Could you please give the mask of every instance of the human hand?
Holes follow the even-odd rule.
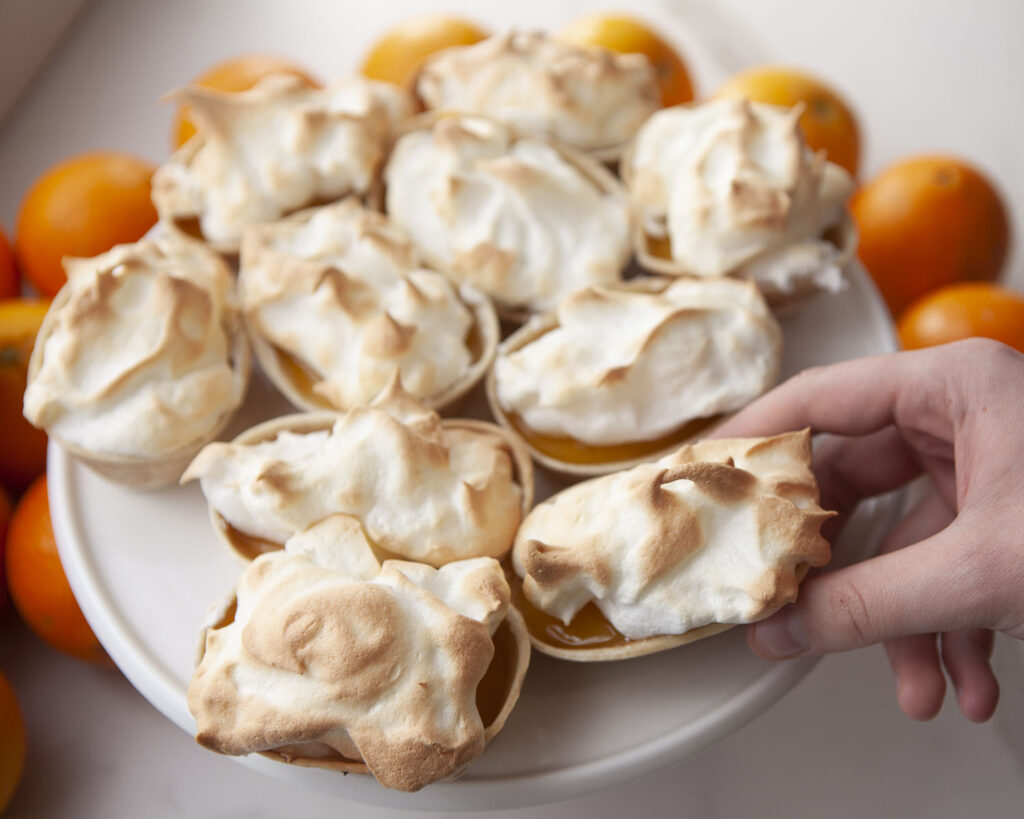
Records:
[[[963,714],[973,722],[989,720],[998,702],[999,687],[990,665],[994,630],[1024,639],[1024,355],[994,341],[974,339],[930,349],[866,358],[805,371],[759,399],[716,430],[716,437],[762,436],[805,427],[834,434],[815,449],[814,464],[824,507],[840,513],[823,531],[832,541],[859,501],[898,488],[925,472],[931,478],[929,491],[884,538],[879,555],[849,567],[808,577],[802,585],[798,601],[765,621],[748,626],[747,641],[754,652],[767,659],[823,654],[884,642],[896,680],[898,705],[909,717],[925,720],[937,715],[945,695],[944,664]]]

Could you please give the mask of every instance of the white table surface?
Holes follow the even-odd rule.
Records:
[[[546,807],[503,813],[506,817],[719,816],[860,817],[864,816],[1017,817],[1024,811],[1024,651],[1008,639],[997,646],[1005,696],[993,724],[971,726],[949,704],[932,724],[915,724],[899,714],[884,653],[878,647],[827,658],[781,702],[743,728],[695,757],[638,782]],[[708,92],[725,71],[768,60],[803,65],[829,77],[856,104],[867,136],[864,176],[905,153],[948,150],[969,157],[998,179],[1013,207],[1016,240],[1006,281],[1024,290],[1020,237],[1024,236],[1024,110],[1017,85],[1024,74],[1024,4],[1010,0],[860,0],[856,3],[794,0],[693,0],[642,4],[652,19],[675,20],[673,32],[694,58],[698,86]],[[43,169],[70,153],[99,148],[126,149],[160,162],[166,153],[171,111],[154,103],[159,95],[223,56],[252,49],[288,53],[325,77],[352,68],[376,31],[427,2],[185,2],[167,3],[95,1],[78,20],[7,120],[0,124],[0,223],[12,227],[22,192]],[[203,817],[352,816],[385,819],[409,814],[362,805],[285,785],[201,749],[146,702],[116,671],[79,664],[44,646],[9,616],[0,625],[0,667],[16,687],[29,729],[27,772],[7,815],[14,817]],[[494,6],[462,0],[444,3],[499,28],[510,23],[558,25],[589,4],[518,1]]]

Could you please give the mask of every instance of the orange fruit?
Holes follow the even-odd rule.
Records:
[[[6,235],[0,228],[0,300],[16,296],[20,293],[20,285],[19,276],[12,251]]]
[[[283,57],[265,54],[242,54],[217,63],[192,80],[192,84],[224,92],[235,93],[250,89],[261,79],[272,74],[287,74],[298,77],[312,88],[320,88],[320,83],[300,67]],[[182,147],[196,132],[196,127],[189,117],[188,106],[181,105],[176,111],[172,129],[172,148]]]
[[[363,75],[369,78],[412,88],[420,67],[426,58],[435,53],[454,46],[471,45],[487,38],[490,34],[468,20],[444,14],[431,14],[409,18],[392,27],[375,42],[365,57],[360,70]]]
[[[901,314],[898,323],[898,332],[904,349],[915,349],[947,343],[971,337],[983,337],[998,340],[1024,353],[1024,295],[988,282],[962,282],[943,287],[918,299]]]
[[[958,158],[942,156],[917,156],[893,164],[861,188],[851,201],[851,211],[860,231],[859,256],[873,278],[893,314],[898,316],[911,302],[933,289],[958,281],[993,280],[999,275],[1007,254],[1010,232],[1007,210],[996,188],[980,171]]]
[[[85,153],[68,159],[51,168],[38,178],[22,201],[17,224],[15,251],[22,272],[40,294],[53,297],[67,280],[61,261],[64,256],[92,257],[108,250],[116,244],[137,241],[156,223],[157,213],[150,199],[150,181],[155,168],[151,163],[126,154],[113,152]]]
[[[7,530],[13,510],[10,499],[6,491],[0,488],[0,615],[6,610],[8,599],[6,579],[4,568],[4,554]]]
[[[35,428],[23,417],[22,410],[28,363],[39,327],[50,304],[46,300],[14,298],[0,300],[0,484],[16,495],[45,470],[47,438],[44,432]]]
[[[582,47],[597,46],[619,53],[641,53],[646,55],[654,65],[662,95],[662,106],[670,106],[684,103],[694,100],[693,85],[685,63],[677,51],[653,28],[638,19],[621,14],[597,13],[581,17],[571,22],[557,34],[559,40]]]
[[[26,751],[26,737],[24,723],[13,688],[4,676],[0,673],[0,815],[4,812],[14,794],[23,770]]]
[[[776,66],[761,66],[742,72],[728,79],[715,93],[714,97],[746,97],[756,102],[787,107],[792,107],[801,103],[805,106],[800,118],[800,124],[808,146],[815,151],[824,150],[829,160],[843,167],[853,175],[857,175],[860,156],[860,136],[857,120],[847,102],[832,88],[818,78],[791,68]]]
[[[5,559],[10,594],[15,606],[25,623],[40,637],[52,646],[75,657],[90,661],[107,662],[106,654],[82,614],[65,575],[57,549],[50,516],[46,475],[33,483],[17,504],[8,529]]]

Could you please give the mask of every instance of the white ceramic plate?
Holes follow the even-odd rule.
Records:
[[[413,795],[383,790],[371,777],[292,767],[255,756],[242,761],[268,774],[371,804],[422,809],[465,810],[517,807],[569,798],[648,773],[701,749],[757,715],[800,680],[813,665],[812,660],[774,664],[759,661],[747,651],[740,628],[683,648],[621,663],[583,664],[560,662],[534,653],[522,696],[505,729],[458,783],[435,785]],[[186,689],[192,670],[199,626],[209,606],[235,584],[241,567],[216,540],[209,524],[205,502],[197,484],[155,492],[139,492],[104,481],[52,445],[49,454],[50,501],[59,548],[70,582],[89,622],[113,659],[139,691],[183,730],[194,734],[194,722],[186,707]],[[786,338],[785,377],[806,367],[896,349],[891,322],[868,277],[859,269],[851,270],[851,287],[839,296],[822,297],[784,323]],[[900,497],[891,495],[863,506],[836,546],[847,562],[873,550],[899,508]],[[258,377],[241,415],[226,434],[227,439],[255,422],[291,409]],[[545,474],[538,475],[539,500],[557,487]]]

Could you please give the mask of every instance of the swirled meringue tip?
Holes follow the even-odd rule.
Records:
[[[273,383],[300,409],[345,409],[370,403],[398,372],[404,389],[432,407],[444,407],[463,395],[482,378],[493,360],[499,336],[498,318],[488,298],[471,285],[456,286],[439,273],[423,268],[408,236],[383,215],[369,210],[356,198],[348,197],[337,203],[304,211],[275,223],[245,229],[241,248],[239,286],[242,305],[258,359]]]
[[[529,457],[500,427],[482,422],[444,420],[403,391],[396,378],[371,406],[354,408],[345,413],[305,413],[276,419],[248,430],[231,443],[214,443],[198,454],[181,481],[199,479],[217,528],[232,549],[246,556],[280,547],[293,534],[334,512],[357,516],[383,555],[415,560],[437,566],[459,559],[480,556],[502,557],[510,549],[516,530],[532,498],[533,480]],[[256,540],[258,548],[236,544],[235,535]]]
[[[623,172],[638,219],[634,239],[640,264],[663,274],[707,276],[732,275],[754,279],[772,302],[799,298],[813,292],[834,292],[843,286],[842,267],[852,256],[856,240],[845,205],[855,186],[848,172],[807,149],[798,122],[800,109],[786,109],[738,99],[724,99],[705,103],[664,109],[651,116],[640,129],[624,163]]]
[[[348,515],[331,515],[290,538],[283,550],[262,556],[247,568],[237,584],[233,605],[220,606],[204,630],[201,657],[188,689],[188,705],[197,722],[197,742],[217,752],[236,755],[260,752],[286,762],[349,771],[370,772],[386,787],[413,792],[433,782],[456,778],[484,749],[485,743],[501,728],[519,695],[528,662],[529,642],[515,612],[509,622],[509,589],[500,565],[490,557],[457,561],[438,569],[399,560],[379,561],[360,521]],[[491,664],[497,652],[506,653],[505,662]]]
[[[754,284],[725,278],[639,281],[616,287],[590,287],[576,292],[561,303],[550,321],[536,326],[528,325],[502,344],[492,372],[498,419],[514,416],[525,434],[567,440],[594,448],[653,442],[669,448],[673,436],[697,419],[708,419],[738,410],[771,387],[777,379],[782,355],[782,331]],[[609,454],[608,467],[615,469],[614,459]]]
[[[826,564],[831,548],[819,532],[821,524],[834,514],[819,507],[817,483],[810,467],[810,432],[806,430],[762,439],[712,439],[685,446],[658,461],[574,485],[535,507],[522,523],[511,557],[526,602],[523,609],[536,648],[552,655],[577,660],[620,659],[670,647],[739,624],[763,619],[797,597],[799,581],[808,568]],[[604,623],[603,637],[584,645],[571,639],[575,621],[589,603],[596,607]]]
[[[603,160],[615,160],[644,120],[660,107],[661,98],[654,64],[643,54],[618,54],[602,48],[582,48],[564,43],[541,31],[510,31],[472,45],[447,49],[427,60],[417,81],[417,93],[427,108],[483,115],[510,123],[522,132],[552,137],[579,150],[597,155]]]
[[[193,85],[173,92],[166,97],[188,105],[198,130],[196,136],[173,154],[154,176],[152,197],[161,221],[202,238],[221,252],[237,252],[242,230],[248,225],[266,223],[313,204],[337,200],[349,193],[368,194],[376,181],[396,126],[413,112],[411,97],[399,87],[354,76],[338,78],[323,89],[308,88],[298,77],[274,75],[261,80],[249,91],[228,94]]]
[[[565,296],[583,286],[618,282],[630,256],[630,213],[624,190],[608,169],[582,154],[537,137],[519,135],[511,126],[478,116],[430,114],[411,122],[397,141],[385,170],[386,209],[391,219],[406,231],[427,264],[458,281],[471,283],[492,297],[502,317],[516,318],[552,308]]]
[[[27,419],[96,470],[120,482],[149,487],[174,483],[196,451],[218,433],[242,401],[249,376],[249,352],[235,298],[233,277],[221,257],[196,242],[166,237],[117,246],[93,259],[66,259],[68,282],[55,299],[40,329],[30,362],[23,409]]]

